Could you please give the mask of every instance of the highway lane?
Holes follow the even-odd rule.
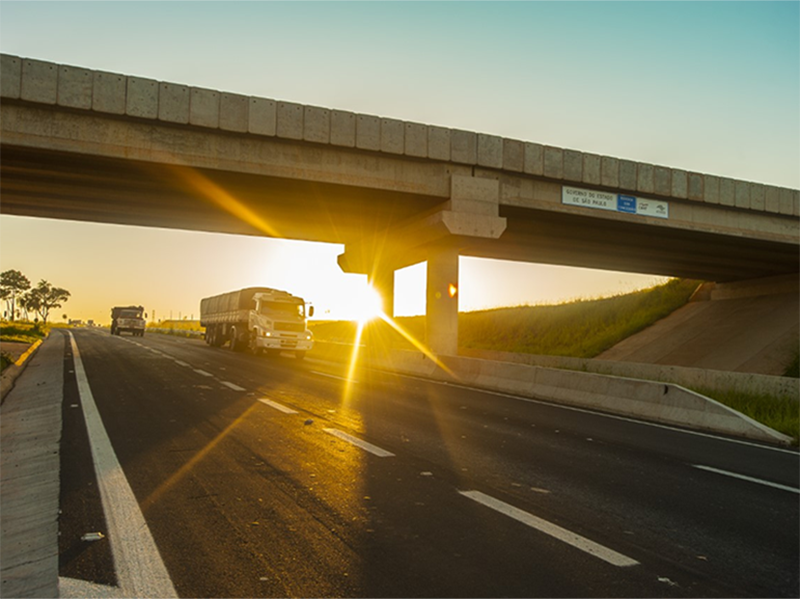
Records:
[[[285,358],[273,360],[208,348],[200,341],[155,335],[119,338],[99,331],[73,331],[90,387],[112,444],[179,596],[798,596],[798,458],[795,452],[757,446],[392,374],[361,370],[348,385],[345,366]],[[83,574],[63,563],[62,575],[83,575],[113,585],[107,559],[99,557]],[[341,433],[364,440],[392,455],[382,458],[343,439]],[[63,514],[62,529],[79,530],[72,514]]]

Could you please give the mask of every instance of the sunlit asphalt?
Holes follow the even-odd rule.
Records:
[[[798,596],[798,457],[795,452],[760,447],[386,373],[356,369],[347,383],[348,365],[258,357],[209,348],[201,341],[162,336],[112,337],[103,331],[75,330],[74,335],[91,392],[116,455],[177,594],[184,597],[293,596],[397,597],[562,596]],[[62,455],[61,576],[113,586],[121,583],[106,539],[88,545],[75,539],[90,529],[109,532],[81,414],[87,409],[76,387],[74,356],[65,344],[65,399]]]

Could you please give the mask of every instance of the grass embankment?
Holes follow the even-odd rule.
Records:
[[[695,281],[675,279],[654,288],[608,298],[593,300],[581,300],[553,306],[526,306],[466,313],[460,317],[460,346],[467,348],[583,358],[593,358],[628,337],[646,328],[685,304],[699,284]]]
[[[31,344],[46,337],[52,325],[43,325],[40,323],[2,321],[0,324],[0,344],[5,342],[22,343],[27,343]],[[13,357],[4,351],[0,350],[0,372],[8,366],[14,363]]]
[[[675,279],[654,288],[614,297],[594,300],[580,300],[558,305],[512,307],[463,313],[459,313],[459,347],[530,354],[593,358],[622,340],[646,328],[685,304],[698,285],[696,281]],[[310,324],[316,339],[325,341],[353,342],[357,325],[352,322],[310,322]],[[410,349],[413,345],[383,322],[374,322],[369,325],[369,334],[379,337],[391,347]],[[424,340],[424,316],[396,318],[397,323],[416,339]]]

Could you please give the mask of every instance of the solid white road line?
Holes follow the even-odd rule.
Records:
[[[702,465],[694,464],[693,467],[703,470],[755,483],[775,488],[800,494],[800,489],[751,477]]]
[[[439,381],[418,376],[398,373],[391,373],[398,377],[408,378],[434,384],[458,388],[480,393],[566,410],[590,414],[600,417],[629,422],[640,425],[664,429],[695,436],[709,438],[720,441],[755,447],[769,451],[798,455],[798,451],[794,449],[785,449],[781,447],[763,444],[730,437],[724,437],[717,435],[638,419],[634,418],[597,411],[587,408],[582,408],[558,403],[554,401],[541,400],[497,391],[493,391],[445,381]]]
[[[324,431],[325,432],[354,445],[379,457],[393,457],[395,454],[381,448],[337,429],[329,428],[325,428]]]
[[[77,382],[105,516],[108,529],[108,535],[119,586],[128,597],[178,597],[135,496],[118,461],[94,400],[74,336],[70,333]]]
[[[483,505],[512,518],[587,553],[618,567],[638,566],[639,562],[563,528],[490,496],[478,491],[459,491],[459,493]]]
[[[224,381],[220,381],[221,384],[235,391],[245,391],[246,389],[235,384],[230,382]]]
[[[259,398],[258,401],[275,409],[284,413],[289,414],[297,414],[298,412],[283,405],[265,398]]]

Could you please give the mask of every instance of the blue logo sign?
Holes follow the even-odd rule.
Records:
[[[619,194],[617,200],[617,211],[622,212],[636,214],[637,210],[637,201],[636,197],[623,195]]]

